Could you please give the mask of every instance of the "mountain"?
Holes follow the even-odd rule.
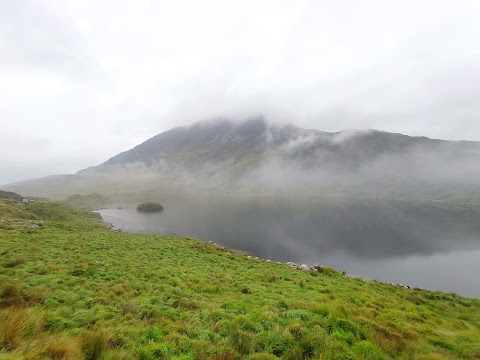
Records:
[[[372,130],[349,130],[333,133],[270,123],[260,116],[241,122],[221,120],[199,122],[187,127],[178,127],[157,135],[130,150],[121,153],[99,165],[80,171],[74,175],[51,177],[7,185],[5,189],[36,195],[49,196],[64,196],[97,192],[108,194],[152,194],[281,195],[349,195],[396,197],[419,197],[438,200],[451,199],[467,201],[477,197],[480,181],[480,142],[448,141],[402,135]]]
[[[371,130],[367,131],[347,130],[336,133],[329,133],[316,130],[304,129],[289,125],[282,126],[268,123],[262,118],[258,118],[239,123],[223,120],[197,123],[189,127],[178,127],[160,134],[131,149],[115,156],[97,167],[93,167],[79,173],[95,172],[118,167],[127,167],[137,163],[152,168],[168,165],[184,169],[203,169],[205,165],[219,164],[223,167],[237,164],[247,158],[256,157],[269,158],[276,156],[282,159],[307,162],[312,165],[348,168],[357,167],[369,162],[382,155],[409,151],[415,147],[424,147],[438,150],[443,145],[449,145],[451,151],[460,152],[479,149],[479,144],[470,142],[450,142],[419,137],[414,137]]]

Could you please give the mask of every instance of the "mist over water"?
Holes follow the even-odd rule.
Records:
[[[165,212],[153,214],[136,213],[133,202],[122,209],[106,209],[99,211],[104,219],[127,232],[179,235],[218,243],[230,248],[246,251],[253,255],[283,262],[291,261],[301,264],[319,263],[362,277],[391,282],[400,282],[414,286],[456,292],[465,296],[480,297],[480,287],[475,278],[480,270],[478,259],[480,255],[480,210],[473,205],[432,202],[413,202],[386,200],[347,200],[339,198],[312,200],[296,198],[194,199],[181,198],[161,200],[165,208]]]

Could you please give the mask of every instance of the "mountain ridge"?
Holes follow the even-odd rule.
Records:
[[[136,146],[112,157],[100,165],[90,167],[78,172],[81,173],[88,169],[114,167],[139,162],[151,165],[164,155],[169,155],[173,152],[184,151],[194,147],[198,148],[203,142],[209,145],[211,151],[203,151],[211,158],[212,153],[218,150],[212,143],[216,140],[223,140],[223,145],[230,141],[230,148],[236,151],[249,145],[244,153],[257,153],[283,146],[287,143],[295,140],[307,142],[312,139],[305,138],[311,136],[318,137],[317,141],[324,141],[324,146],[335,146],[352,139],[361,139],[371,143],[375,140],[377,146],[382,145],[384,149],[379,149],[379,152],[397,150],[414,144],[427,143],[438,145],[449,143],[464,146],[470,145],[479,146],[477,142],[465,141],[450,141],[438,139],[432,139],[422,136],[411,136],[398,133],[392,133],[371,129],[366,130],[348,129],[336,132],[327,132],[315,129],[304,129],[289,124],[283,125],[272,124],[259,117],[240,122],[234,122],[222,119],[215,121],[198,122],[188,126],[176,127],[156,135]],[[228,154],[231,156],[222,156],[221,160],[235,159],[239,157]],[[239,135],[244,138],[239,143],[235,143],[235,138]],[[217,139],[223,136],[230,136],[230,139]],[[390,143],[394,148],[387,149]],[[384,143],[378,145],[379,140]]]
[[[451,141],[412,136],[375,130],[355,130],[349,129],[332,133],[314,129],[305,129],[287,124],[281,125],[268,122],[261,116],[237,122],[226,119],[198,122],[186,127],[177,127],[158,134],[138,145],[114,156],[99,165],[80,170],[75,175],[55,176],[6,185],[5,189],[36,195],[49,196],[66,196],[99,192],[104,194],[155,191],[171,194],[242,194],[246,195],[285,194],[293,195],[301,193],[321,194],[328,193],[355,194],[360,193],[385,197],[421,194],[427,198],[439,198],[424,194],[435,192],[450,196],[460,189],[463,194],[479,191],[480,171],[475,171],[480,159],[480,142],[464,141]]]

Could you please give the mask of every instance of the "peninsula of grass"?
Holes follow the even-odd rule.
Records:
[[[94,214],[59,203],[41,202],[24,204],[6,201],[0,204],[0,359],[237,359],[480,359],[480,300],[464,298],[457,295],[416,289],[409,290],[373,281],[346,278],[340,273],[327,268],[317,273],[293,269],[289,266],[233,254],[201,241],[179,237],[121,233],[111,230]]]
[[[136,209],[139,212],[148,212],[146,213],[153,212],[160,212],[164,210],[163,206],[161,204],[154,202],[144,202],[146,203],[139,204]]]
[[[84,195],[76,194],[69,197],[64,201],[68,204],[73,207],[88,210],[96,210],[104,208],[111,200],[106,197],[97,193],[91,193],[93,194]]]

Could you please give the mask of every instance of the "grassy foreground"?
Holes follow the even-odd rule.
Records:
[[[57,203],[44,202],[24,204],[0,200],[0,359],[329,359],[480,359],[480,301],[446,293],[403,289],[380,283],[347,278],[328,267],[319,272],[296,271],[287,266],[228,253],[204,242],[177,237],[127,234],[110,230],[93,214]]]

